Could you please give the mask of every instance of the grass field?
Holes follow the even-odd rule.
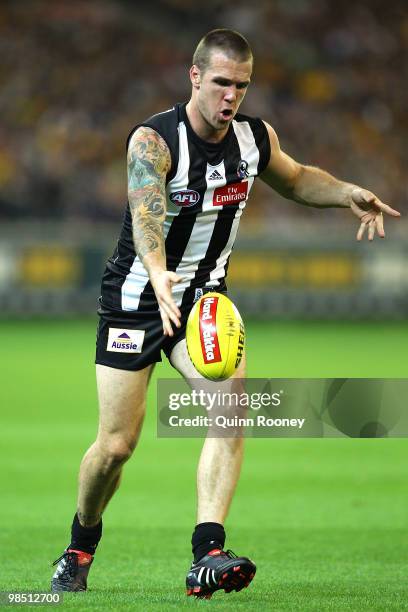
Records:
[[[237,594],[216,593],[211,601],[194,601],[184,595],[184,579],[191,557],[189,541],[194,523],[195,469],[201,441],[184,439],[156,439],[155,384],[150,385],[149,410],[141,442],[127,467],[121,489],[104,516],[105,532],[92,572],[88,594],[66,596],[62,607],[80,610],[168,610],[180,608],[230,610],[395,610],[408,608],[407,462],[408,441],[403,439],[367,440],[344,439],[248,440],[243,473],[227,524],[227,547],[253,558],[259,568],[251,588]],[[81,456],[95,435],[97,411],[93,365],[94,321],[0,323],[1,415],[0,591],[47,591],[52,570],[49,564],[61,553],[68,540],[68,533],[75,507],[77,469]],[[408,377],[407,324],[273,324],[248,323],[249,375],[271,377]],[[171,368],[164,363],[156,368],[154,378],[173,376]]]

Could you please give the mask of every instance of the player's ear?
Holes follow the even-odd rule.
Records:
[[[199,89],[200,88],[201,78],[201,72],[197,65],[193,65],[190,69],[190,78],[193,88]]]

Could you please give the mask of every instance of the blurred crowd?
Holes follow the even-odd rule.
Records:
[[[122,216],[126,197],[125,141],[132,126],[147,117],[189,97],[188,70],[195,45],[205,32],[215,27],[232,27],[246,35],[254,50],[255,72],[242,111],[264,118],[276,128],[283,149],[301,162],[321,166],[341,178],[366,186],[400,209],[407,198],[408,124],[407,99],[408,6],[405,0],[340,2],[333,0],[261,0],[254,3],[228,0],[199,3],[183,0],[3,0],[0,5],[0,114],[0,219],[116,220]],[[284,203],[260,187],[247,211],[256,224],[287,215],[297,218],[308,213],[304,208]]]

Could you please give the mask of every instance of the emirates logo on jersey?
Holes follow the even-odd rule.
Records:
[[[200,196],[198,192],[194,190],[190,190],[181,190],[171,193],[169,197],[171,201],[178,206],[184,207],[188,207],[192,206],[198,202],[200,198]]]
[[[231,204],[236,204],[242,201],[246,200],[248,191],[248,182],[245,181],[243,182],[234,183],[220,187],[214,190],[213,199],[213,206],[221,206]]]

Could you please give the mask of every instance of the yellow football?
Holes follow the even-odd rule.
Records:
[[[245,332],[243,323],[238,310],[230,299],[224,294],[211,292],[203,295],[194,305],[188,317],[186,332],[187,349],[192,363],[201,375],[210,380],[224,380],[228,378],[234,373],[241,361],[243,355],[245,343]]]

